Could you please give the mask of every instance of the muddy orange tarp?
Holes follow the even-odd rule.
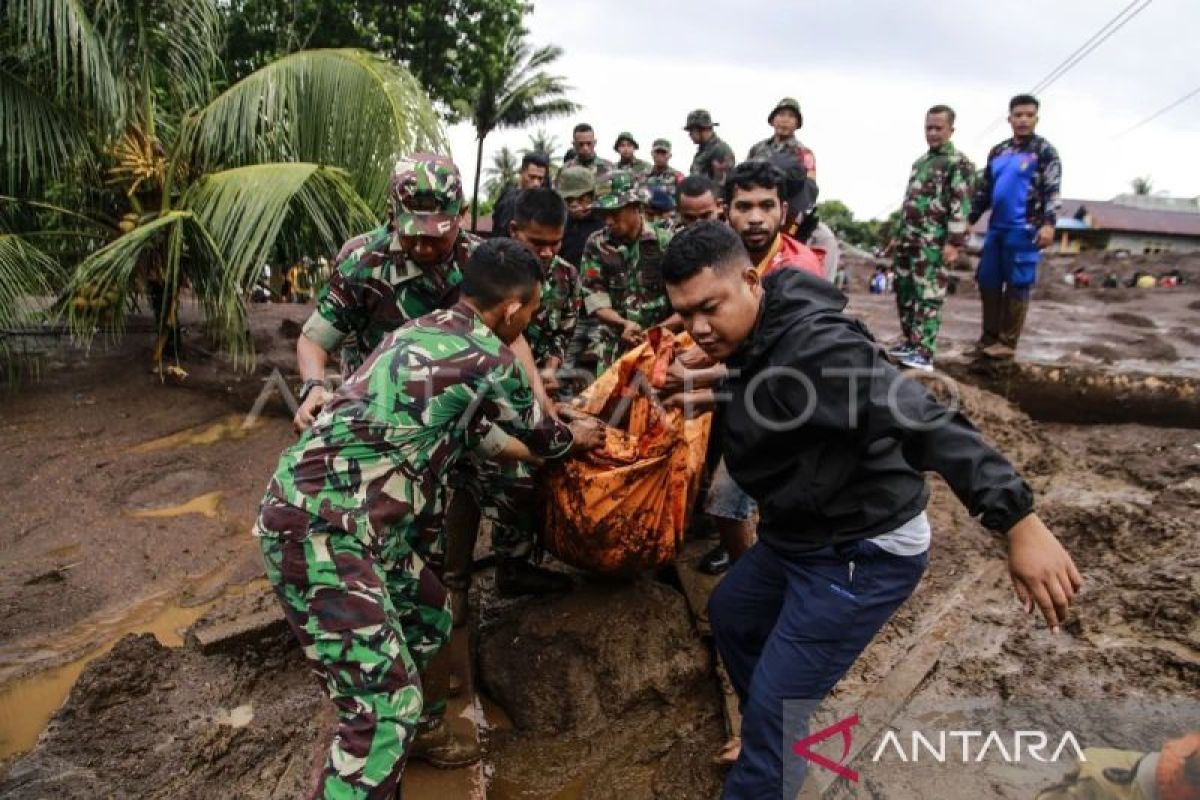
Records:
[[[599,573],[629,575],[670,563],[679,552],[704,463],[712,415],[686,421],[679,410],[666,410],[654,397],[650,387],[662,385],[675,352],[693,346],[689,337],[653,328],[647,342],[626,354],[583,393],[577,406],[609,424],[605,447],[570,458],[546,471],[543,543],[546,549],[567,564]]]

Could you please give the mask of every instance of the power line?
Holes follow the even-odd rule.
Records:
[[[1031,89],[1030,93],[1035,95],[1043,91],[1061,78],[1151,4],[1154,0],[1132,0],[1054,68]],[[1001,115],[992,121],[978,136],[977,141],[985,136],[995,127],[1006,119],[1006,115]]]
[[[1119,138],[1124,136],[1160,117],[1199,94],[1200,94],[1200,86],[1191,91],[1162,108],[1113,138]]]

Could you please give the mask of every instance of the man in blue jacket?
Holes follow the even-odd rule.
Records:
[[[982,334],[975,354],[998,360],[1013,360],[1026,315],[1032,288],[1036,281],[1041,252],[1053,242],[1057,215],[1060,206],[1061,164],[1056,148],[1035,133],[1038,120],[1039,101],[1031,95],[1023,94],[1011,98],[1009,120],[1014,135],[992,148],[971,206],[969,221],[973,226],[985,211],[991,211],[986,237],[976,275],[982,302]]]
[[[720,396],[724,420],[718,436],[729,473],[759,505],[758,542],[736,562],[712,596],[708,608],[716,644],[742,707],[741,752],[725,783],[724,798],[752,800],[794,795],[803,780],[805,759],[784,754],[784,746],[807,736],[807,717],[915,588],[926,568],[931,532],[925,509],[930,495],[923,472],[938,472],[973,515],[1007,539],[1010,570],[1017,595],[1029,613],[1036,605],[1056,632],[1082,580],[1069,555],[1033,511],[1033,493],[1013,468],[960,413],[939,403],[920,383],[902,377],[861,322],[843,312],[847,298],[822,279],[800,270],[779,270],[762,279],[736,233],[718,222],[700,222],[679,234],[668,248],[661,267],[671,304],[692,337],[712,360],[726,364],[727,376],[717,388],[686,391],[667,398],[666,404],[703,410]]]

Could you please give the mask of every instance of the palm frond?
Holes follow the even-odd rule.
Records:
[[[0,191],[17,193],[54,180],[63,174],[67,166],[89,151],[84,134],[78,123],[78,118],[67,113],[41,92],[37,91],[9,72],[0,68],[0,156],[4,165],[0,174]]]
[[[398,155],[419,150],[446,151],[446,141],[434,108],[410,73],[385,59],[356,49],[302,51],[277,60],[248,76],[215,99],[190,121],[186,146],[196,160],[203,164],[233,167],[268,161],[299,161],[333,165],[348,170],[355,190],[378,215],[384,208],[391,167]]]
[[[43,76],[56,95],[94,113],[98,119],[110,121],[120,118],[124,107],[123,97],[111,64],[105,41],[89,16],[84,0],[5,0],[0,6],[5,23],[14,36],[32,51],[45,57],[48,74]]]
[[[221,257],[220,268],[191,259],[188,277],[198,300],[203,304],[213,335],[237,357],[244,353],[244,291],[256,283],[279,242],[285,223],[291,228],[310,227],[327,252],[333,253],[352,235],[376,223],[372,211],[356,193],[345,171],[309,163],[279,163],[248,166],[211,174],[194,184],[181,200],[181,207],[190,212]]]
[[[30,311],[37,306],[39,300],[51,295],[62,276],[61,269],[55,260],[22,237],[15,234],[0,234],[0,328],[14,327],[28,320]]]

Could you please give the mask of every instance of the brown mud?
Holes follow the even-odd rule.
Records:
[[[84,360],[76,353],[56,354],[42,381],[7,398],[2,425],[10,462],[23,465],[0,490],[10,514],[0,533],[0,691],[93,655],[31,753],[0,763],[0,795],[7,797],[296,797],[301,791],[325,702],[285,629],[269,624],[242,636],[234,647],[204,648],[196,631],[272,611],[272,598],[263,592],[248,531],[259,494],[291,430],[278,402],[256,427],[231,424],[249,409],[274,365],[287,366],[291,341],[278,335],[280,319],[302,319],[307,308],[256,308],[256,335],[266,352],[253,374],[237,376],[216,360],[191,365],[184,386],[164,386],[146,372],[139,342]],[[930,511],[935,533],[927,577],[838,687],[832,701],[839,709],[865,709],[863,731],[875,736],[918,708],[969,700],[1000,707],[1030,704],[1079,727],[1085,744],[1157,748],[1138,725],[1098,730],[1084,713],[1057,708],[1064,698],[1093,706],[1123,702],[1177,704],[1200,693],[1200,535],[1192,523],[1200,509],[1200,430],[1167,426],[1151,405],[1132,423],[1084,425],[1065,411],[1057,422],[1040,422],[997,394],[963,384],[962,408],[1020,467],[1039,495],[1039,509],[1079,562],[1087,583],[1072,617],[1056,637],[1019,609],[1002,567],[1003,543],[982,529],[937,479]],[[473,591],[478,678],[489,696],[483,705],[488,796],[502,798],[715,798],[722,773],[709,762],[724,740],[719,691],[708,646],[691,632],[684,598],[671,584],[647,578],[618,582],[576,576],[579,588],[568,597],[519,602],[497,598],[486,570]],[[1108,319],[1108,301],[1067,292],[1066,306],[1085,323],[1063,321],[1035,301],[1030,346],[1059,354],[1046,362],[1107,375],[1134,372],[1144,359],[1129,342],[1151,330]],[[945,796],[946,775],[867,764],[859,785],[826,783],[828,796],[897,798]],[[200,608],[205,616],[190,636],[122,635],[136,624],[102,624],[151,597],[165,598],[162,609]],[[987,771],[954,773],[955,796],[1031,798],[1048,780],[1046,772],[1009,772],[1001,779]],[[1132,297],[1120,306],[1170,332],[1194,316],[1194,293]],[[947,351],[963,350],[975,335],[977,300],[961,296],[950,303]],[[852,306],[886,339],[895,320],[890,299],[855,295]],[[1198,345],[1176,337],[1180,359],[1149,375],[1199,378]],[[0,706],[0,727],[7,734],[31,704],[29,693]],[[1112,348],[1112,363],[1083,362],[1088,344]],[[1057,326],[1070,330],[1070,341],[1037,343]]]

